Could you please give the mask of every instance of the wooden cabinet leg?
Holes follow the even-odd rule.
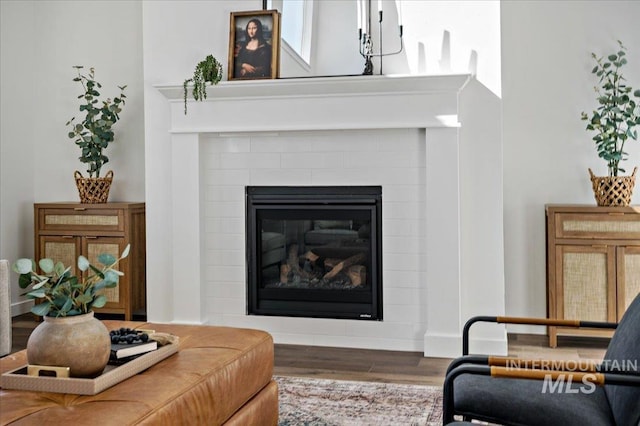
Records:
[[[558,347],[557,346],[557,328],[553,326],[549,326],[548,329],[549,343],[549,347],[554,348]]]

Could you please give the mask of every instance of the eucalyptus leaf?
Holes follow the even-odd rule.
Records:
[[[119,271],[109,270],[105,272],[105,281],[112,283],[118,283],[119,281]]]
[[[27,293],[27,297],[28,296],[32,298],[44,298],[46,294],[45,289],[39,289]]]
[[[97,292],[107,287],[107,284],[110,284],[105,280],[100,280],[95,284],[93,288],[95,292]]]
[[[97,268],[93,265],[90,265],[91,270],[98,276],[102,279],[104,279],[104,272],[101,270]]]
[[[113,264],[116,262],[116,258],[112,255],[107,253],[103,253],[98,256],[98,261],[102,264],[108,266]]]
[[[33,282],[32,281],[30,274],[21,274],[19,277],[19,287],[23,289],[24,289]]]
[[[72,309],[73,305],[73,301],[71,298],[67,298],[69,299],[66,299],[60,310],[63,312],[67,313]]]
[[[61,262],[56,262],[55,266],[54,267],[54,272],[58,275],[63,275],[65,270],[65,267],[63,263]]]
[[[49,279],[47,278],[43,280],[34,284],[32,287],[33,290],[36,290],[41,288],[46,285],[49,281]]]
[[[51,306],[52,305],[48,302],[44,302],[44,303],[39,304],[32,307],[31,310],[32,313],[39,316],[45,316],[49,313]]]
[[[90,264],[89,260],[85,257],[81,255],[81,256],[78,257],[78,261],[77,264],[79,270],[83,272],[90,268]]]
[[[55,308],[56,307],[60,311],[71,298],[64,294],[57,294],[55,298],[54,298],[52,302]]]
[[[43,258],[45,259],[42,259],[38,262],[39,266],[44,273],[47,274],[51,273],[54,269],[54,264],[53,260],[48,258]]]
[[[76,301],[83,304],[87,304],[92,302],[93,298],[91,295],[87,294],[83,294],[77,297],[76,296]]]
[[[13,270],[19,274],[26,274],[30,273],[33,269],[32,268],[32,261],[29,259],[21,258],[23,259],[18,259],[13,265]]]
[[[127,245],[124,249],[120,257],[122,259],[128,257],[130,250],[130,244],[127,244]]]
[[[98,308],[104,307],[105,303],[106,305],[107,300],[106,296],[102,295],[98,295],[94,300],[91,307]]]
[[[66,275],[70,275],[71,271],[71,266],[64,268],[63,272],[60,274],[58,274],[62,276]],[[60,262],[60,264],[63,268],[65,266]]]

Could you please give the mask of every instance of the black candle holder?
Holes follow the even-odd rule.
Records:
[[[383,52],[383,29],[382,25],[383,19],[383,10],[378,10],[378,29],[379,35],[378,37],[380,48],[378,52],[374,52],[373,43],[371,36],[371,0],[367,0],[367,8],[365,12],[366,19],[364,19],[365,29],[360,28],[358,32],[359,42],[359,53],[365,60],[365,65],[362,75],[373,75],[373,63],[372,59],[376,57],[380,58],[380,76],[384,73],[382,67],[383,63],[383,57],[400,54],[404,50],[403,37],[403,26],[399,24],[399,34],[400,46],[398,50],[391,52]]]

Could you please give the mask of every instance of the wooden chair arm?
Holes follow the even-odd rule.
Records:
[[[530,359],[505,356],[488,356],[488,366],[503,367],[510,369],[518,368],[522,369],[552,371],[564,371],[587,372],[600,372],[600,363],[589,360],[561,360],[539,359]]]
[[[548,371],[557,370],[587,372],[602,372],[603,368],[600,363],[588,360],[561,360],[539,359],[531,359],[507,356],[467,355],[454,359],[448,366],[446,374],[458,366],[467,364],[504,367],[513,368],[531,369]]]
[[[477,316],[469,319],[465,324],[463,328],[463,344],[462,355],[469,355],[469,333],[471,326],[477,322],[485,322],[511,324],[570,327],[577,328],[590,328],[613,329],[617,328],[617,323],[589,321],[571,320],[523,317],[492,316]]]
[[[546,370],[523,368],[518,368],[495,366],[490,366],[490,376],[500,378],[548,380],[549,378],[555,380],[561,378],[570,377],[573,382],[580,382],[586,378],[590,382],[601,386],[605,384],[605,373],[577,371],[555,370]],[[640,385],[640,377],[638,377],[638,385]]]

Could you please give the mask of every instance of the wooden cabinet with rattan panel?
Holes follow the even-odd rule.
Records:
[[[640,206],[616,207],[605,207],[574,205],[546,205],[547,292],[548,318],[557,319],[614,322],[619,321],[631,301],[640,291]],[[557,346],[557,335],[611,336],[611,332],[603,330],[548,327],[550,347]]]
[[[121,261],[118,267],[124,274],[115,288],[105,289],[104,293],[107,297],[107,303],[103,308],[95,309],[97,313],[123,314],[125,320],[131,320],[134,315],[146,315],[145,220],[145,203],[120,203],[91,204],[71,203],[34,203],[35,259],[48,258],[62,262],[77,272],[77,257],[82,254],[94,263],[100,253],[108,253],[118,257],[128,243],[132,246],[129,256]]]

